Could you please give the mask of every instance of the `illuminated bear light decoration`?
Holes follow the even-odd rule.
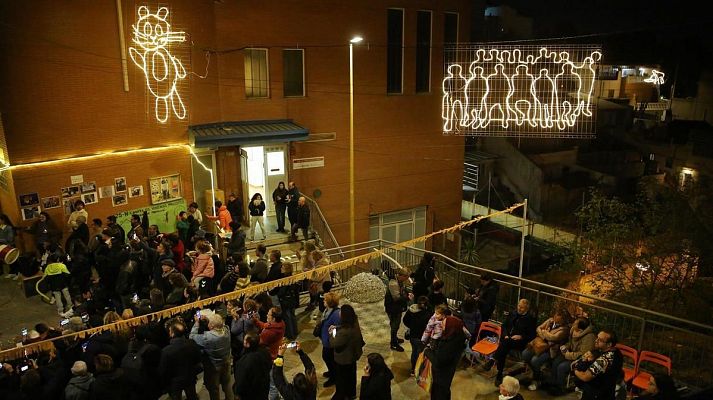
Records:
[[[600,51],[588,51],[579,62],[573,60],[574,56],[567,51],[556,51],[546,48],[472,48],[465,48],[470,60],[447,64],[442,86],[442,110],[443,132],[447,134],[470,134],[479,135],[493,132],[497,136],[517,136],[521,133],[573,132],[578,133],[587,127],[585,120],[591,121],[593,117],[592,97],[597,65],[602,55]]]
[[[130,58],[143,71],[148,89],[155,98],[155,117],[161,123],[167,122],[169,115],[169,106],[175,116],[180,119],[184,119],[187,114],[186,108],[177,89],[177,85],[187,76],[186,71],[180,60],[171,54],[169,47],[171,43],[182,43],[186,41],[186,33],[172,31],[167,19],[169,12],[168,8],[160,7],[153,15],[146,6],[139,6],[138,11],[138,20],[132,27],[133,34],[132,41],[138,46],[129,48]]]

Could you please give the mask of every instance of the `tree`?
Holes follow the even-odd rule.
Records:
[[[685,195],[670,187],[659,185],[640,186],[637,196],[633,201],[627,202],[615,197],[610,198],[595,190],[591,191],[591,198],[576,215],[583,227],[581,240],[570,247],[584,271],[590,274],[583,283],[595,294],[646,307],[657,304],[660,310],[672,311],[684,301],[684,288],[691,284],[697,275],[699,244],[702,238],[698,223]]]

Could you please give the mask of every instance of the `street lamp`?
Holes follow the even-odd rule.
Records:
[[[363,38],[359,36],[354,36],[349,42],[349,52],[350,92],[350,108],[349,112],[350,118],[349,155],[349,200],[350,212],[349,216],[350,220],[350,240],[351,244],[355,244],[355,195],[354,164],[354,96],[353,73],[353,45],[361,42]]]

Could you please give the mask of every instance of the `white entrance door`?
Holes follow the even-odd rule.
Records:
[[[272,193],[278,186],[279,182],[284,182],[286,188],[287,184],[286,159],[286,147],[283,143],[278,145],[264,146],[264,153],[265,159],[264,163],[265,169],[265,198],[267,210],[267,215],[272,216],[276,214],[275,207],[272,198]]]

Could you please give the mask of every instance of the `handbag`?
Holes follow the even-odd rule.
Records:
[[[430,393],[431,388],[432,384],[432,366],[430,360],[425,356],[425,352],[421,352],[417,360],[414,371],[417,383],[419,387]]]
[[[333,310],[325,317],[327,318],[320,319],[320,320],[315,326],[313,330],[313,336],[320,338],[323,326],[325,320],[328,319],[334,310]]]
[[[541,338],[542,337],[536,336],[532,341],[528,343],[528,347],[536,354],[534,355],[539,355],[543,353],[548,350],[550,346],[548,342]]]

